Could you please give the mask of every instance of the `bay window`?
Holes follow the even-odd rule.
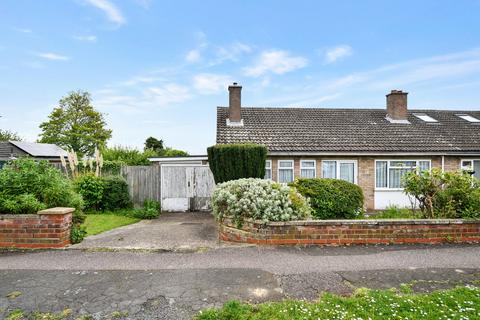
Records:
[[[376,183],[375,185],[377,189],[399,189],[403,188],[402,183],[403,178],[408,172],[430,170],[431,166],[430,160],[375,160],[375,177]]]
[[[357,162],[354,160],[323,160],[322,163],[322,177],[325,178],[341,179],[352,183],[356,183],[357,177],[356,179],[357,173],[356,175],[357,169]]]
[[[461,168],[462,170],[466,170],[470,172],[473,172],[473,176],[479,179],[480,179],[480,159],[474,159],[470,160],[462,160],[461,163]]]
[[[272,160],[266,160],[265,165],[265,179],[270,180],[272,179]]]
[[[314,160],[301,160],[300,163],[300,176],[303,178],[315,178],[316,176],[316,161]]]
[[[292,160],[278,160],[278,182],[281,183],[288,183],[293,181],[294,179],[294,161]]]

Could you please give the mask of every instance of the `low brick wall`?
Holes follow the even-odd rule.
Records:
[[[260,221],[247,221],[239,228],[228,218],[219,224],[219,239],[225,241],[269,245],[339,245],[362,244],[390,244],[423,243],[466,242],[480,242],[480,220],[441,219],[433,220],[422,219],[417,220],[315,220],[280,222],[272,222],[264,224]]]
[[[53,208],[40,211],[36,214],[15,215],[9,214],[0,215],[0,248],[56,248],[63,247],[70,244],[70,230],[72,222],[72,215],[75,209],[71,208]]]

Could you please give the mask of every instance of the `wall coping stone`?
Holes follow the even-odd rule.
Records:
[[[63,207],[53,207],[55,208],[51,208],[39,211],[38,212],[37,214],[42,215],[62,215],[70,213],[73,213],[75,210],[75,208]]]
[[[437,225],[460,224],[480,224],[480,219],[377,219],[373,220],[369,219],[357,219],[359,220],[350,219],[315,220],[311,219],[303,220],[284,221],[274,222],[265,222],[261,220],[245,219],[245,223],[276,227],[274,226],[302,226],[325,225],[401,225],[405,224],[422,225]],[[226,218],[221,223],[233,224],[230,218]]]

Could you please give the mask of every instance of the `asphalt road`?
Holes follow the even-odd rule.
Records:
[[[286,248],[254,247],[220,248],[197,253],[119,252],[95,252],[78,250],[29,252],[5,252],[0,254],[0,318],[18,308],[28,312],[73,310],[70,318],[74,319],[80,315],[87,314],[99,319],[124,317],[130,319],[189,319],[203,308],[218,306],[231,299],[257,302],[290,298],[315,299],[325,290],[341,294],[348,294],[358,287],[384,288],[397,287],[403,283],[413,283],[416,291],[428,291],[468,283],[477,283],[480,279],[480,245],[453,245],[423,246],[381,246]]]

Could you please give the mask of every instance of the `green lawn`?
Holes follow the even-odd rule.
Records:
[[[226,303],[222,309],[209,309],[200,313],[195,319],[200,320],[286,320],[347,319],[377,320],[390,319],[420,319],[424,320],[453,319],[463,320],[480,318],[480,288],[474,287],[460,287],[450,290],[437,291],[429,294],[402,293],[392,290],[377,290],[359,289],[352,297],[343,297],[331,294],[324,294],[321,299],[316,302],[296,301],[273,302],[254,305],[233,301]]]
[[[87,235],[95,235],[109,230],[123,226],[135,223],[141,220],[141,219],[126,215],[127,214],[122,214],[107,212],[105,213],[92,213],[88,214],[85,221],[83,225],[86,227]]]

